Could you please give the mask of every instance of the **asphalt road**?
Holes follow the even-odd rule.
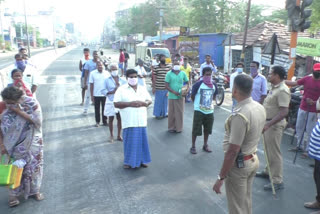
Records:
[[[5,56],[0,57],[0,69],[2,69],[13,64],[14,64],[15,60],[14,59],[14,53],[13,55]],[[31,50],[31,55],[33,56],[40,53],[50,50],[53,50],[53,48],[49,48],[51,49],[45,49],[35,50]]]
[[[23,202],[16,208],[7,208],[7,193],[4,187],[0,188],[0,213],[11,214],[49,214],[53,213],[66,214],[116,213],[131,214],[149,213],[156,214],[181,214],[208,213],[222,214],[227,213],[227,202],[224,187],[222,195],[216,195],[212,190],[212,186],[218,175],[223,159],[222,145],[224,130],[224,122],[229,114],[230,103],[222,108],[216,107],[215,112],[215,122],[212,135],[209,139],[209,143],[214,153],[208,154],[201,151],[202,139],[197,142],[198,154],[193,156],[189,152],[191,141],[191,133],[193,110],[192,104],[186,104],[184,128],[182,134],[171,134],[167,132],[167,119],[157,120],[152,117],[152,105],[148,111],[148,131],[152,162],[147,169],[123,170],[123,144],[119,142],[108,143],[109,132],[106,127],[94,128],[94,111],[92,106],[87,116],[82,115],[82,108],[80,104],[80,90],[79,83],[80,73],[77,69],[78,61],[81,56],[81,48],[71,51],[59,58],[43,72],[37,96],[42,106],[44,119],[43,127],[45,148],[44,157],[44,173],[42,191],[46,198],[43,202],[38,202],[32,199]],[[287,151],[290,147],[290,137],[285,136],[282,145],[284,160],[284,175],[285,189],[278,192],[277,197],[273,197],[271,193],[263,190],[263,186],[267,181],[256,177],[253,187],[253,213],[266,214],[272,213],[277,214],[287,213],[294,214],[311,213],[302,206],[305,201],[313,200],[315,195],[315,187],[312,177],[312,169],[307,165],[313,161],[298,159],[296,165],[292,164],[293,154]],[[260,161],[260,168],[264,167],[264,157],[260,145],[258,153]],[[117,59],[117,53],[111,52],[106,54],[112,54],[113,58]]]

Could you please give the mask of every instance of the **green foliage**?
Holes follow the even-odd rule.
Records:
[[[311,32],[316,33],[320,31],[320,0],[313,0],[313,2],[310,8],[311,10],[312,8],[312,15],[310,19],[312,21],[311,26],[309,30]]]
[[[232,32],[240,32],[244,30],[247,7],[247,0],[236,1],[232,0],[162,0],[162,3],[165,8],[164,11],[164,19],[163,26],[173,27],[186,26],[190,27],[199,33]],[[156,35],[156,34],[160,26],[155,23],[159,22],[159,9],[161,0],[147,0],[146,3],[137,5],[131,8],[128,16],[120,19],[116,20],[116,26],[119,30],[121,35],[125,35],[137,33],[143,33],[146,35]],[[267,21],[286,24],[287,16],[287,11],[284,9],[274,11],[270,16],[265,16],[261,14],[268,8],[264,6],[252,4],[251,6],[249,24],[249,28],[253,27],[262,22]],[[320,0],[313,0],[319,2],[319,7],[318,11],[320,11]],[[318,16],[317,20],[320,26],[320,17]]]

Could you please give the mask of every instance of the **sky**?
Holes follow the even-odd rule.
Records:
[[[143,2],[147,0],[6,0],[5,6],[12,9],[14,11],[18,11],[23,12],[23,1],[27,2],[26,3],[26,9],[28,15],[34,14],[40,10],[47,10],[52,7],[54,8],[54,15],[60,19],[61,21],[66,23],[73,22],[82,34],[89,38],[94,38],[99,37],[102,31],[105,20],[114,18],[114,13],[118,10],[128,8],[133,5]],[[279,9],[284,8],[285,0],[252,0],[252,4],[262,4],[271,7],[271,9]],[[239,0],[232,0],[237,1]]]

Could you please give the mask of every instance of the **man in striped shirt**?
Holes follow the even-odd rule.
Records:
[[[313,173],[315,183],[316,185],[317,193],[316,200],[313,202],[308,202],[303,205],[307,208],[314,209],[320,209],[320,119],[318,119],[318,121],[311,134],[308,153],[311,158],[315,159],[314,174]],[[318,99],[316,107],[316,110],[319,111],[320,109],[320,99]],[[320,214],[320,210],[319,212],[315,212],[317,213]]]
[[[166,74],[171,70],[171,65],[167,65],[166,62],[166,57],[165,55],[161,55],[159,56],[160,62],[159,66],[155,67],[153,71],[154,79],[152,85],[152,91],[154,95],[155,93],[154,109],[153,113],[156,118],[158,119],[162,118],[167,117],[168,105],[168,95],[167,97],[168,92],[166,88],[165,81]]]

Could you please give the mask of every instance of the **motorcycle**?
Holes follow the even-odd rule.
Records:
[[[217,85],[218,89],[216,90],[218,91],[215,99],[216,103],[216,105],[220,106],[223,103],[225,95],[225,77],[222,75],[221,75],[217,72],[218,73],[213,76],[213,80]]]
[[[297,87],[293,87],[290,89],[291,93],[291,98],[289,106],[289,111],[287,116],[287,120],[288,124],[287,123],[287,128],[291,128],[295,129],[298,113],[298,112],[302,98],[303,98],[303,86],[295,86]]]

